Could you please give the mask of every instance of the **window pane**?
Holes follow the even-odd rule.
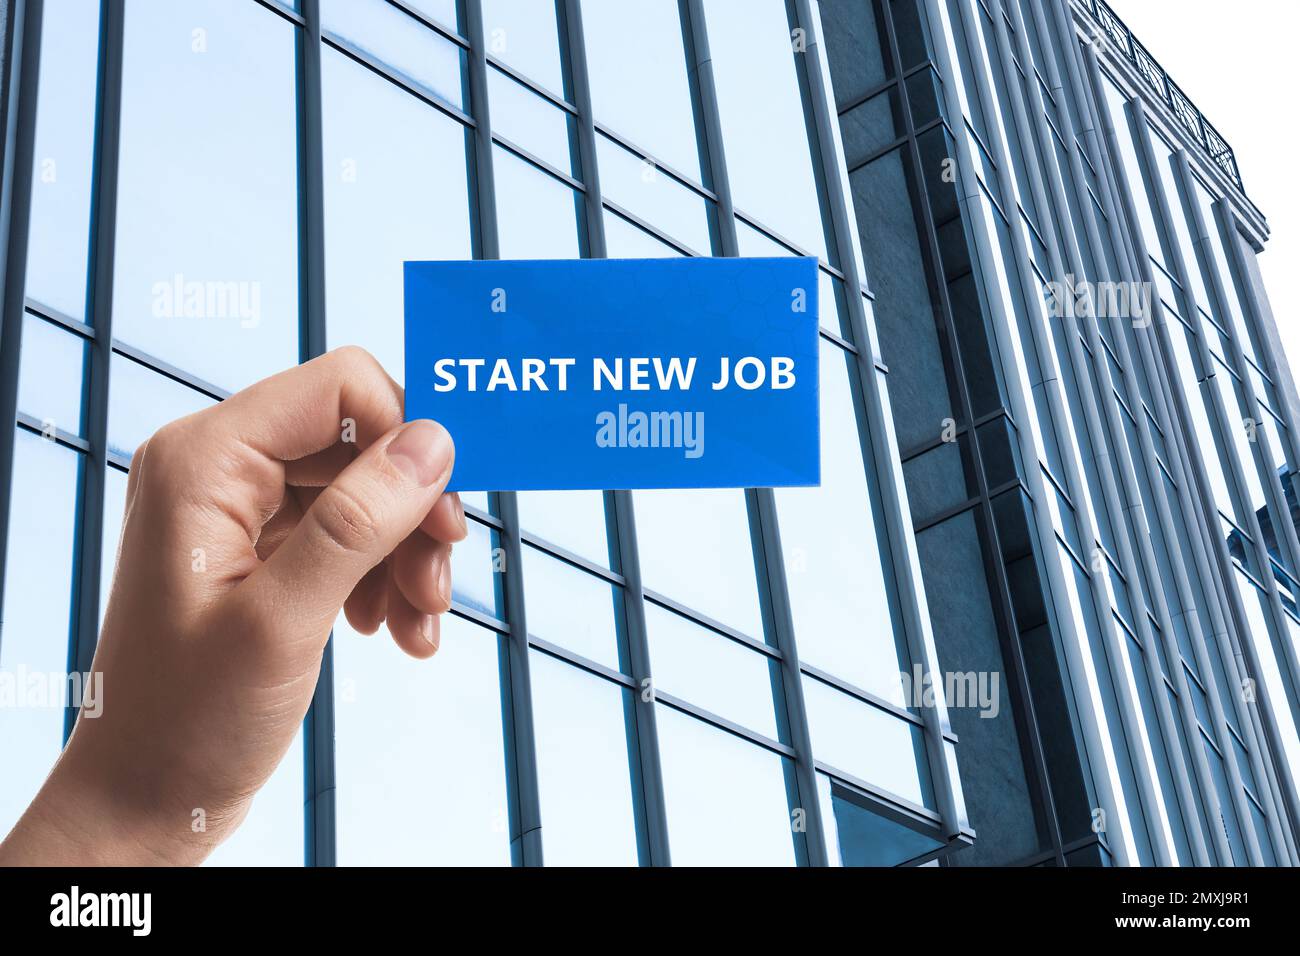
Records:
[[[866,799],[831,780],[829,776],[819,773],[817,779],[819,797],[831,866],[897,866],[944,845],[936,836],[921,833],[871,807]]]
[[[590,0],[581,5],[594,117],[688,177],[700,180],[700,165],[681,23],[675,0],[644,0],[622,4]]]
[[[28,235],[26,295],[73,318],[85,321],[95,107],[98,66],[98,11],[80,0],[46,0],[42,27],[30,227]]]
[[[663,258],[679,256],[680,252],[649,233],[606,208],[603,215],[606,243],[606,254],[608,258]]]
[[[44,425],[51,422],[56,428],[74,435],[81,435],[83,430],[83,394],[87,347],[85,339],[29,313],[24,313],[19,375],[18,410],[35,418]]]
[[[904,704],[899,674],[907,667],[890,591],[886,583],[874,515],[879,511],[867,479],[847,364],[853,357],[823,340],[821,358],[822,485],[818,488],[787,488],[775,490],[792,609],[801,663],[814,665],[894,703]]]
[[[805,676],[803,685],[815,759],[860,779],[880,786],[914,803],[929,807],[934,806],[922,729],[898,717],[848,695],[816,679]]]
[[[606,532],[606,519],[603,493],[598,491],[552,491],[546,492],[524,491],[517,494],[521,528],[605,567],[609,567],[609,554]]]
[[[64,719],[63,698],[68,662],[77,506],[82,455],[20,428],[15,437],[12,495],[4,599],[5,620],[0,652],[0,678],[10,685],[16,698],[11,706],[0,706],[0,752],[3,756],[4,772],[0,777],[0,831],[8,833],[39,788],[62,748]]]
[[[779,737],[773,699],[773,686],[779,679],[774,661],[761,653],[747,648],[676,613],[647,601],[645,611],[651,658],[651,671],[656,692],[665,692],[773,739]]]
[[[642,159],[602,135],[597,135],[596,142],[601,178],[601,189],[604,197],[699,253],[706,255],[712,252],[707,202],[701,196],[657,168],[652,162]]]
[[[500,253],[502,259],[576,258],[580,255],[577,232],[578,198],[570,187],[498,146],[493,150]]]
[[[546,0],[483,0],[484,35],[487,41],[488,52],[553,93],[562,94],[565,89],[562,70],[555,4]]]
[[[536,650],[529,655],[534,721],[536,732],[544,857],[548,866],[588,865],[621,866],[638,864],[638,847],[628,741],[633,729],[629,691]]]
[[[164,0],[135,0],[126,12],[114,309],[114,336],[231,391],[298,362],[297,136],[295,112],[295,27],[257,4],[198,0],[183,5]]]
[[[826,258],[826,245],[786,7],[782,0],[705,0],[705,9],[730,182],[736,206],[814,254]]]
[[[463,107],[461,66],[462,54],[459,47],[384,0],[321,0],[322,26],[391,68],[411,83],[457,107]]]
[[[164,425],[176,419],[216,404],[214,399],[123,356],[115,354],[112,358],[108,422],[109,449],[128,458],[134,454],[135,450]]]
[[[526,544],[523,549],[523,573],[526,594],[528,631],[533,635],[573,651],[591,660],[616,670],[621,668],[614,602],[621,597],[620,592],[608,583],[559,559],[553,558]]]
[[[443,615],[439,654],[424,663],[407,658],[382,631],[369,639],[353,632],[341,615],[335,629],[335,669],[338,854],[341,865],[510,865],[510,852],[498,636],[453,615]]]
[[[787,761],[780,756],[661,704],[656,711],[672,862],[678,866],[724,865],[731,866],[795,865],[795,857],[791,817],[786,793]]]
[[[469,517],[467,521],[469,534],[465,540],[454,545],[452,555],[453,600],[493,617],[501,617],[500,571],[503,567],[497,531]]]
[[[726,625],[757,639],[764,637],[745,498],[741,490],[642,490],[634,494],[637,534],[644,586],[679,602]]]
[[[213,852],[204,865],[213,866],[303,866],[305,861],[304,756],[304,738],[301,727],[284,758],[267,782],[257,794],[247,816],[230,838]]]
[[[328,48],[322,54],[324,187],[328,339],[331,347],[357,343],[372,352],[395,379],[403,379],[403,262],[407,260],[470,258],[471,251],[464,129],[459,124]]]
[[[576,170],[572,120],[568,114],[495,68],[488,67],[488,83],[493,129],[511,142],[566,173],[573,174]]]

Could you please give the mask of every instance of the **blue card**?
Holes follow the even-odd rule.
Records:
[[[456,443],[456,460],[450,490],[530,490],[809,486],[819,484],[818,274],[814,258],[686,258],[634,260],[405,262],[405,370],[407,419],[433,418],[446,426]]]

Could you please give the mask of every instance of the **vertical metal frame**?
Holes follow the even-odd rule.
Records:
[[[1175,507],[1180,521],[1191,530],[1192,555],[1169,548],[1182,609],[1200,672],[1211,673],[1209,646],[1217,650],[1226,676],[1237,686],[1245,664],[1235,636],[1225,620],[1220,585],[1209,565],[1206,544],[1186,481],[1182,459],[1175,439],[1171,439],[1169,468],[1178,493],[1172,507],[1165,494],[1156,493],[1155,477],[1162,474],[1153,440],[1146,426],[1137,430],[1166,542],[1177,542],[1173,516]],[[1101,186],[1100,200],[1112,242],[1127,277],[1151,282],[1150,266],[1143,240],[1137,229],[1130,184],[1119,171],[1117,136],[1101,90],[1102,79],[1095,49],[1079,44],[1068,0],[1061,0],[1052,6],[1059,39],[1067,53],[1065,61],[1085,115],[1083,137]],[[1258,711],[1235,694],[1230,696],[1245,738],[1253,775],[1266,784],[1261,790],[1270,834],[1279,858],[1296,859],[1294,844],[1278,821],[1271,764],[1266,766],[1261,755],[1262,728]],[[1132,358],[1126,337],[1116,337],[1126,368],[1135,361],[1151,384],[1156,425],[1167,435],[1174,435],[1162,383],[1155,361],[1149,335],[1134,335],[1138,356]],[[1200,622],[1190,580],[1194,571],[1201,586],[1210,588],[1206,601],[1211,620]],[[1135,409],[1143,407],[1135,385],[1129,384],[1130,396],[1136,395]],[[1211,695],[1212,708],[1219,709],[1216,695]]]
[[[0,233],[5,241],[0,253],[0,268],[3,291],[0,301],[0,403],[0,647],[3,643],[4,583],[9,556],[8,547],[12,492],[21,347],[24,319],[28,240],[32,189],[43,0],[10,0],[9,30],[5,40],[9,53],[4,104],[3,182],[0,186]]]
[[[543,865],[540,799],[531,689],[529,650],[522,573],[522,547],[517,498],[514,492],[495,492],[489,497],[502,524],[499,539],[505,558],[501,584],[509,633],[506,639],[510,722],[506,757],[513,762],[510,777],[512,857],[523,866]],[[469,101],[474,119],[472,185],[479,259],[499,258],[492,137],[487,80],[486,42],[481,0],[463,0],[464,28],[469,41],[468,64]]]
[[[989,316],[999,343],[999,358],[1008,373],[1004,375],[1022,458],[1027,464],[1024,477],[1032,504],[1040,563],[1049,580],[1044,595],[1072,675],[1068,683],[1079,704],[1076,708],[1084,755],[1092,767],[1091,778],[1100,808],[1119,826],[1108,826],[1106,848],[1120,866],[1137,863],[1137,848],[1128,829],[1128,815],[1119,811],[1124,801],[1091,655],[1077,630],[1078,624],[1059,607],[1068,591],[1048,497],[1056,492],[1047,488],[1039,462],[1040,437],[1035,417],[1030,411],[1031,389],[1019,340],[1013,328],[1017,318],[1009,298],[1015,291],[998,285],[991,237],[997,228],[989,219],[977,181],[980,163],[975,157],[969,135],[953,137],[957,156],[959,196],[975,247],[973,259],[989,306]],[[935,54],[941,75],[952,78],[943,84],[947,115],[962,118],[971,115],[955,49],[956,33],[942,0],[921,0],[935,35]],[[1047,388],[1053,420],[1063,420],[1058,388]],[[1020,244],[1016,257],[1029,261],[1019,230],[1011,229],[1013,241]],[[1000,155],[1006,156],[1005,144],[1000,142]],[[977,83],[987,100],[987,88]],[[1111,618],[1108,606],[1103,621]],[[1095,539],[1090,520],[1086,525]],[[1080,485],[1076,474],[1073,487]],[[1005,171],[1005,158],[999,168]]]
[[[299,360],[309,361],[327,350],[324,224],[320,0],[299,0],[304,24],[296,27],[299,203]],[[335,750],[334,639],[332,633],[324,650],[316,689],[304,723],[304,817],[307,866],[337,866],[337,800]]]
[[[1167,548],[1181,607],[1170,610],[1162,588],[1150,588],[1146,597],[1158,620],[1167,660],[1178,663],[1169,677],[1177,692],[1182,726],[1195,767],[1203,805],[1209,810],[1218,805],[1216,789],[1204,750],[1198,743],[1199,726],[1173,625],[1174,611],[1183,619],[1206,690],[1215,740],[1221,752],[1228,753],[1233,747],[1182,555],[1171,547]],[[1141,533],[1147,518],[1128,445],[1113,396],[1104,396],[1128,498],[1130,521],[1136,528],[1135,538],[1149,582],[1158,581],[1162,574],[1148,536]],[[1072,87],[1073,99],[1088,126],[1081,139],[1096,145],[1088,89],[1084,86],[1077,67],[1074,33],[1059,16],[1064,8],[1056,5],[1054,22]],[[1207,829],[1219,859],[1231,859],[1223,828],[1194,805],[1188,807],[1184,793],[1185,821],[1197,865],[1207,865],[1201,831]],[[1162,536],[1168,544],[1177,540],[1166,497],[1155,493],[1154,476],[1159,476],[1154,447],[1145,421],[1136,425],[1144,471],[1151,482]],[[1071,110],[1059,109],[1079,208],[1089,209],[1086,180]],[[1254,837],[1254,828],[1236,759],[1226,762],[1235,810],[1244,830]],[[1090,347],[1098,362],[1097,382],[1110,381],[1096,319],[1090,317],[1085,324]],[[1108,174],[1101,156],[1089,161],[1096,171],[1103,196],[1099,200],[1111,226],[1111,239],[1116,240],[1114,214],[1109,208]],[[1143,409],[1141,393],[1131,374],[1125,374],[1122,382],[1130,408]],[[1089,243],[1099,252],[1104,245],[1093,215],[1083,217]],[[1127,336],[1113,335],[1122,367],[1126,370],[1133,368]],[[1183,763],[1181,748],[1166,734],[1166,749],[1175,773]],[[1122,242],[1113,242],[1123,281],[1132,281]],[[1065,88],[1054,58],[1046,63],[1053,91]],[[1042,7],[1031,5],[1036,30],[1043,36],[1049,34]],[[1247,839],[1252,862],[1260,862],[1258,843]],[[1021,49],[1027,55],[1027,43],[1021,36]],[[1154,663],[1153,674],[1160,673],[1158,658]],[[1019,8],[1015,7],[1015,19],[1020,20]],[[1152,688],[1160,686],[1152,676]],[[1156,701],[1166,700],[1162,692]]]
[[[1145,538],[1132,530],[1145,525],[1146,519],[1114,391],[1096,316],[1059,317],[1066,324],[1065,337],[1106,506],[1111,515],[1128,519],[1115,536],[1120,568],[1132,593],[1133,622],[1142,650],[1142,663],[1156,711],[1158,728],[1147,728],[1139,706],[1133,713],[1144,736],[1158,729],[1164,742],[1193,857],[1197,865],[1210,865],[1203,832],[1205,816],[1200,812],[1167,696],[1160,691],[1164,675],[1146,608],[1155,608],[1167,654],[1178,649],[1163,593],[1149,593],[1145,584],[1161,576],[1148,540],[1142,553],[1147,576],[1140,574],[1131,539]],[[1007,21],[996,16],[994,25],[1004,76],[1026,160],[1029,183],[1036,207],[1062,219],[1063,250],[1050,223],[1041,223],[1054,279],[1065,284],[1068,276],[1088,278],[1046,114],[1046,106],[1039,84],[1014,82],[1016,57],[1027,72],[1035,67],[1018,2],[1011,0],[1008,5],[1017,44],[1013,52]],[[1074,189],[1086,188],[1083,169],[1075,147],[1070,109],[1064,102],[1058,105]],[[1171,678],[1179,693],[1183,735],[1195,742],[1196,716],[1187,693],[1185,674],[1179,665]],[[1189,746],[1201,792],[1207,800],[1214,800],[1213,779],[1202,747]],[[1113,674],[1129,674],[1124,637],[1106,648]],[[1077,195],[1085,229],[1099,255],[1100,246],[1087,197]],[[1144,743],[1144,751],[1133,755],[1150,763],[1153,789],[1158,797],[1162,790],[1150,743]],[[1054,57],[1044,64],[1054,90],[1063,90]],[[1166,864],[1174,862],[1173,834],[1167,833]],[[1169,813],[1162,800],[1152,810],[1162,819]],[[1088,336],[1091,360],[1084,353],[1079,336]],[[1114,471],[1123,481],[1125,497],[1121,498]],[[1090,367],[1098,387],[1090,388]],[[1210,832],[1223,840],[1221,826]]]
[[[646,628],[644,597],[632,494],[628,491],[608,491],[603,494],[604,505],[616,536],[617,569],[626,578],[621,592],[629,671],[634,683],[632,708],[635,716],[635,741],[638,751],[641,811],[644,817],[644,849],[650,866],[671,866],[661,761],[658,741],[654,687]],[[607,255],[602,195],[597,157],[595,121],[591,100],[584,29],[580,0],[560,0],[563,27],[561,40],[570,69],[571,95],[577,110],[577,141],[582,179],[585,187],[583,196],[586,231],[586,256],[601,259]]]

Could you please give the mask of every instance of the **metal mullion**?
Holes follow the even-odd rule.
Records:
[[[606,125],[592,118],[595,131],[624,149],[640,157],[643,161],[651,163],[656,171],[664,173],[679,184],[707,200],[717,202],[717,196],[715,192],[674,167],[663,162],[652,153]]]
[[[521,540],[523,544],[545,555],[614,586],[621,587],[626,583],[624,576],[574,552],[568,550],[524,529],[521,529]]]
[[[1140,703],[1129,690],[1137,686],[1126,637],[1108,628],[1106,650],[1113,674],[1130,673],[1130,682],[1115,682],[1132,763],[1138,778],[1152,840],[1163,866],[1178,861],[1170,818],[1175,810],[1199,821],[1198,806],[1181,748],[1169,746],[1180,738],[1167,696],[1152,694],[1158,722],[1154,728],[1146,727]],[[1116,516],[1129,514],[1141,501],[1114,395],[1100,331],[1093,316],[1073,316],[1073,324],[1064,316],[1068,361],[1073,370],[1103,501],[1109,513]],[[1028,95],[1007,76],[1009,98],[1025,158],[1030,191],[1038,209],[1055,210],[1061,229],[1049,228],[1046,243],[1050,268],[1061,282],[1087,275],[1051,133],[1047,128],[1042,86],[1032,83]],[[1116,534],[1116,564],[1134,606],[1155,605],[1164,615],[1163,594],[1148,595],[1134,552],[1129,527]],[[1141,650],[1142,672],[1151,688],[1159,686],[1163,673],[1149,619],[1144,613],[1134,615],[1134,635]],[[1019,8],[1013,5],[1014,23],[995,19],[994,29],[1004,73],[1014,55],[1010,34],[1014,31],[1021,56],[1031,57]],[[1155,750],[1149,739],[1157,731],[1164,740],[1176,791],[1166,799],[1155,763]],[[1193,856],[1199,865],[1210,864],[1201,828],[1186,827]],[[1071,177],[1076,187],[1085,185],[1076,155],[1059,137],[1062,148],[1072,160]],[[1203,756],[1196,766],[1202,790],[1213,782]],[[1080,202],[1081,225],[1086,231],[1090,207]],[[1113,472],[1118,471],[1125,487],[1123,499]],[[1069,111],[1061,105],[1062,122],[1070,123]],[[1249,842],[1257,856],[1259,847]]]
[[[615,214],[627,222],[633,225],[687,257],[700,257],[704,254],[686,245],[655,226],[606,197],[602,199],[604,208]]]
[[[1155,605],[1158,625],[1168,661],[1179,661],[1171,682],[1177,696],[1184,733],[1200,724],[1187,692],[1187,674],[1173,628],[1172,614],[1162,588],[1150,588],[1149,602]],[[1182,557],[1170,547],[1168,556],[1174,568],[1175,586],[1182,606],[1178,614],[1183,617],[1199,664],[1212,681],[1213,673]],[[1161,573],[1149,536],[1140,533],[1147,520],[1131,459],[1123,472],[1128,497],[1133,503],[1126,513],[1140,520],[1135,535],[1144,565],[1150,570],[1146,581],[1158,581]],[[1078,131],[1071,127],[1068,131],[1073,145],[1067,150],[1077,191],[1087,186],[1082,167],[1083,154]],[[1217,802],[1217,792],[1200,748],[1192,750],[1204,803]],[[1078,73],[1077,64],[1066,46],[1066,58],[1071,80],[1075,85],[1075,113],[1086,114],[1089,110],[1088,91]],[[1149,477],[1158,475],[1151,436],[1134,420],[1134,433],[1138,436],[1144,469]],[[1157,494],[1153,484],[1152,492],[1163,537],[1170,546],[1176,540],[1167,501],[1163,494]],[[1107,405],[1117,447],[1123,456],[1129,456],[1126,432],[1119,418],[1119,409]],[[1216,689],[1208,698],[1217,736],[1224,737],[1229,731]],[[1132,366],[1126,335],[1114,335],[1119,354],[1114,357],[1123,369]],[[1093,317],[1085,323],[1094,348],[1108,348]],[[1090,243],[1099,251],[1102,244],[1096,222],[1088,215],[1084,220]],[[1124,386],[1129,402],[1140,401],[1140,391],[1132,375],[1124,375]],[[1204,822],[1213,834],[1217,851],[1222,855],[1227,845],[1221,829],[1208,819]],[[1048,36],[1048,29],[1042,9],[1035,7],[1031,10],[1039,35]],[[1047,65],[1054,89],[1065,91],[1055,60],[1051,58]],[[1242,783],[1234,760],[1227,768],[1236,788]],[[1109,224],[1115,218],[1106,208],[1108,203],[1099,199],[1098,204]],[[1062,43],[1074,43],[1073,31],[1062,31]],[[1062,108],[1061,115],[1067,125],[1074,123],[1069,110]],[[1126,261],[1117,243],[1116,254],[1124,274]],[[1106,181],[1102,173],[1090,162],[1101,187]],[[1243,811],[1234,791],[1234,801],[1239,817]],[[1084,138],[1094,131],[1090,122]],[[1080,194],[1081,208],[1087,208]],[[1113,223],[1110,234],[1115,235]]]
[[[1245,649],[1250,675],[1262,675],[1254,640],[1246,625],[1245,609],[1225,543],[1218,531],[1218,510],[1209,488],[1205,460],[1198,445],[1189,439],[1193,428],[1188,406],[1189,398],[1177,384],[1181,381],[1170,337],[1183,332],[1177,327],[1170,329],[1163,317],[1155,326],[1156,343],[1163,359],[1156,368],[1167,376],[1173,406],[1186,430],[1175,430],[1174,441],[1182,450],[1200,493],[1200,519],[1216,560],[1227,608],[1235,619],[1236,633],[1241,635],[1240,646]],[[1145,102],[1140,97],[1130,100],[1135,130],[1144,134],[1133,137],[1140,161],[1151,176],[1156,160],[1146,130]],[[1274,731],[1270,736],[1275,760],[1282,769],[1287,766],[1285,753],[1272,709],[1274,705],[1263,680],[1256,680],[1259,701]],[[1173,214],[1182,212],[1181,197],[1166,197],[1158,179],[1152,179],[1157,185],[1151,191],[1156,218],[1168,234]],[[1287,803],[1293,840],[1300,826],[1300,792],[1291,773],[1278,773],[1278,779]],[[1283,654],[1293,679],[1292,694],[1297,674],[1296,651],[1286,635],[1285,622],[1275,619],[1273,625],[1281,630]],[[1169,248],[1175,274],[1184,288],[1188,288],[1188,267],[1180,247],[1175,243]],[[1234,454],[1228,456],[1229,478],[1234,486],[1229,490],[1240,500],[1241,476]],[[1211,400],[1210,412],[1222,428],[1224,418],[1221,399],[1216,388],[1206,388]],[[1253,538],[1257,560],[1262,549],[1258,527],[1252,511],[1247,517],[1248,535]],[[1194,336],[1201,359],[1208,372],[1212,370],[1204,336]],[[1264,591],[1270,598],[1270,609],[1274,615],[1280,612],[1274,588]],[[1283,700],[1281,705],[1291,707],[1290,700]],[[1268,567],[1266,554],[1261,564]],[[1149,265],[1146,278],[1150,282]]]
[[[529,635],[529,646],[550,656],[629,691],[639,691],[640,687],[634,678],[620,671],[598,662],[564,646],[535,635]]]
[[[1147,408],[1151,420],[1169,446],[1169,472],[1165,469],[1147,429],[1139,429],[1150,465],[1154,463],[1160,471],[1152,471],[1153,491],[1162,515],[1169,510],[1165,495],[1156,493],[1155,476],[1165,473],[1177,488],[1178,506],[1193,545],[1193,562],[1212,617],[1206,641],[1215,643],[1226,673],[1240,680],[1242,674],[1253,672],[1253,646],[1248,661],[1243,646],[1225,614],[1230,613],[1218,574],[1208,555],[1210,550],[1200,530],[1201,510],[1189,485],[1179,441],[1173,430],[1169,398],[1165,395],[1164,376],[1150,336],[1134,335],[1142,367],[1150,384],[1155,408]],[[1110,223],[1117,250],[1128,255],[1130,267],[1144,282],[1153,283],[1152,262],[1137,227],[1133,186],[1112,170],[1116,168],[1119,145],[1109,111],[1102,108],[1102,72],[1096,53],[1089,47],[1078,51],[1088,73],[1088,84],[1081,83],[1089,99],[1094,119],[1093,129],[1088,130],[1107,187],[1104,196],[1111,209]],[[1250,729],[1255,745],[1250,748],[1251,767],[1257,778],[1269,781],[1272,789],[1278,787],[1272,760],[1265,764],[1261,751],[1276,752],[1281,747],[1276,725],[1268,708],[1251,707],[1232,694],[1239,721]],[[1281,826],[1280,811],[1270,815],[1269,825],[1278,853],[1286,849],[1294,860],[1298,859],[1290,828]],[[1118,213],[1123,212],[1129,228],[1121,228]],[[1099,118],[1105,145],[1095,129]],[[1280,790],[1274,809],[1282,807]]]
[[[923,730],[927,726],[924,719],[906,708],[892,703],[844,679],[813,665],[803,664],[802,669],[803,674],[840,691],[846,695],[850,696],[874,709],[908,723]],[[958,736],[950,729],[944,733],[945,739],[956,740]]]
[[[25,301],[25,310],[49,323],[87,340],[93,340],[97,337],[94,327],[89,324],[66,315],[59,311],[45,305],[34,299],[27,297]]]
[[[797,754],[793,747],[752,730],[738,723],[707,709],[665,692],[657,691],[655,697],[656,701],[681,713],[685,714],[727,733],[745,740],[781,757],[793,760],[797,758]]]
[[[86,389],[86,436],[89,446],[83,481],[72,645],[69,650],[69,671],[90,672],[99,633],[100,594],[107,464],[109,385],[112,362],[112,313],[120,143],[125,0],[105,0],[100,9],[98,66],[91,213],[92,231],[89,258],[89,288],[87,313],[97,334],[89,346]],[[70,705],[65,712],[64,736],[66,741],[76,724],[79,708]]]
[[[808,720],[778,528],[773,489],[746,489],[745,494],[761,600],[778,649],[782,652],[781,681],[785,715],[795,756],[793,762],[799,805],[790,811],[803,810],[802,841],[796,834],[795,845],[802,844],[808,865],[829,866]],[[678,0],[693,85],[703,127],[703,143],[711,184],[717,197],[718,252],[727,257],[739,256],[736,222],[737,213],[732,198],[704,9],[702,0]]]
[[[505,75],[532,93],[547,101],[553,106],[575,117],[578,113],[577,107],[562,96],[553,92],[505,62],[490,54],[486,54],[486,61],[489,66]]]
[[[1071,361],[1069,356],[1055,356],[1053,337],[1042,309],[1034,306],[1043,292],[1022,267],[1018,272],[1023,303],[1030,314],[1028,325],[1039,353],[1052,426],[1059,431],[1064,477],[1073,493],[1074,521],[1083,547],[1096,548],[1100,534],[1092,497],[1081,460],[1066,449],[1077,427],[1067,402],[1059,364]],[[1119,730],[1129,753],[1133,779],[1138,791],[1138,804],[1130,809],[1125,801],[1129,825],[1134,835],[1140,827],[1146,834],[1158,865],[1169,865],[1173,857],[1172,836],[1167,824],[1162,828],[1157,778],[1142,749],[1143,729],[1138,702],[1122,682],[1115,682],[1114,695],[1119,708]],[[976,57],[974,84],[986,116],[1015,123],[1016,107],[1024,108],[1019,96],[1011,98],[1013,117],[1004,117],[991,88],[997,84],[978,20],[979,14],[971,9],[971,0],[958,3],[964,31]],[[1123,645],[1111,611],[1113,602],[1108,575],[1087,572],[1086,600],[1091,599],[1104,658],[1116,667],[1123,661]],[[1008,204],[1019,201],[1021,188],[1014,173],[1004,128],[998,123],[990,124],[996,175]],[[1018,263],[1034,262],[1017,217],[1009,230],[1015,257]],[[1117,760],[1106,759],[1104,747],[1099,762],[1104,773],[1111,774],[1122,798],[1123,785]],[[1084,406],[1086,432],[1096,434],[1095,410]],[[1020,132],[1026,152],[1037,144],[1024,128]],[[1089,690],[1100,689],[1095,675],[1090,677],[1085,666],[1084,681]],[[1053,244],[1048,247],[1049,259],[1055,250],[1053,267],[1061,269],[1059,249]],[[1080,652],[1086,642],[1091,655],[1092,639],[1085,628]],[[1114,748],[1114,733],[1103,713],[1096,718],[1105,722]],[[1068,332],[1067,341],[1077,349],[1078,339]],[[1086,570],[1090,562],[1080,560]]]
[[[9,0],[5,42],[7,49],[3,141],[3,181],[0,185],[0,275],[4,295],[0,302],[0,405],[0,648],[3,644],[4,598],[12,496],[21,347],[25,308],[25,292],[33,169],[43,0]]]
[[[215,401],[221,401],[230,396],[230,392],[174,366],[118,339],[112,339],[112,352],[122,356],[176,383],[203,394]]]
[[[299,359],[306,362],[324,353],[327,349],[324,217],[323,128],[320,0],[300,0],[304,25],[296,32],[297,62],[296,92],[298,121],[299,229]],[[337,866],[337,786],[335,748],[334,639],[332,632],[323,651],[317,684],[304,723],[304,821],[306,866]]]
[[[647,589],[643,589],[644,596],[648,602],[675,613],[716,634],[720,637],[745,648],[779,661],[782,655],[778,649],[758,639],[739,631],[663,594]]]
[[[1033,495],[1019,477],[995,489],[990,489],[978,432],[980,426],[1001,416],[1014,423],[1014,418],[1005,407],[975,419],[952,306],[928,190],[920,171],[924,166],[914,135],[909,142],[909,156],[919,192],[919,213],[925,228],[926,254],[934,280],[934,290],[940,304],[941,330],[957,391],[960,411],[970,435],[968,444],[976,480],[979,503],[980,526],[984,529],[986,564],[994,577],[996,597],[992,604],[1004,656],[1010,663],[1019,707],[1015,708],[1022,745],[1027,751],[1038,803],[1058,863],[1064,866],[1063,837],[1051,787],[1051,779],[1028,676],[1028,670],[1010,592],[1010,586],[993,499],[1013,485],[1020,485],[1032,503]],[[906,127],[915,133],[906,85],[900,85],[901,111]],[[898,62],[901,58],[891,16],[885,20],[891,56]]]
[[[463,36],[454,29],[443,24],[419,10],[411,3],[406,0],[384,0],[390,5],[395,7],[438,35],[463,49],[468,50],[471,44],[467,37]]]
[[[508,749],[512,805],[511,857],[526,867],[543,865],[542,823],[532,700],[528,640],[522,572],[522,543],[516,493],[495,491],[489,496],[502,523],[499,538],[506,559],[501,582],[509,634],[506,640],[510,723]],[[499,259],[499,245],[484,29],[481,0],[464,0],[465,28],[469,40],[468,71],[471,107],[474,112],[474,164],[473,191],[478,258]]]
[[[646,623],[645,602],[632,492],[624,490],[604,492],[604,505],[616,539],[618,569],[624,580],[622,608],[628,668],[634,683],[633,709],[639,766],[640,805],[644,818],[644,840],[639,839],[652,866],[671,866],[667,813],[657,725],[656,701]],[[563,0],[564,41],[567,50],[573,99],[577,109],[577,136],[581,169],[586,188],[583,198],[586,223],[586,257],[603,259],[607,252],[594,122],[582,12],[578,0]]]
[[[501,134],[495,132],[491,135],[493,142],[500,146],[508,152],[545,174],[562,182],[571,189],[580,193],[586,191],[586,185],[571,175],[558,168]]]
[[[990,319],[998,340],[1006,343],[1010,352],[1002,358],[1012,364],[1007,386],[1013,417],[1025,425],[1016,433],[1023,460],[1028,463],[1024,477],[1028,487],[1041,563],[1048,581],[1043,590],[1047,609],[1072,671],[1086,674],[1090,666],[1076,624],[1062,606],[1062,597],[1068,593],[1066,558],[1062,557],[1054,530],[1054,518],[1045,483],[1051,478],[1037,465],[1036,418],[1028,412],[1034,398],[1022,386],[1020,342],[1013,329],[1016,321],[1011,289],[998,286],[985,269],[979,269],[980,283],[988,297]],[[965,91],[956,83],[944,85],[944,98],[949,114],[962,117],[965,134],[954,138],[959,170],[959,202],[971,217],[975,264],[997,263],[999,256],[992,245],[996,230],[994,219],[1004,215],[979,181],[980,161],[996,168],[984,152],[978,162],[979,143],[965,118]],[[1119,781],[1113,764],[1105,759],[1108,741],[1104,740],[1095,710],[1083,705],[1077,711],[1082,739],[1082,757],[1101,769],[1092,777],[1101,806],[1114,818],[1121,819],[1116,810]],[[935,45],[942,66],[953,76],[961,76],[951,44],[956,42],[948,13],[938,0],[923,0],[928,18],[954,39]],[[1135,858],[1136,848],[1124,829],[1110,850],[1121,865],[1128,865]],[[1012,230],[1012,237],[1020,236],[1021,250],[1016,256],[1029,262],[1021,230]],[[1090,688],[1071,685],[1066,692],[1077,697]],[[1060,398],[1049,388],[1048,394]]]
[[[75,434],[67,432],[57,426],[52,430],[48,428],[47,424],[24,412],[19,411],[16,416],[16,426],[36,435],[40,436],[79,453],[89,453],[91,448],[90,443],[85,438]]]

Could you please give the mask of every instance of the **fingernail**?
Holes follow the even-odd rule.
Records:
[[[438,574],[438,591],[439,597],[445,604],[450,605],[452,598],[451,571],[450,553],[448,553],[445,559],[441,562]]]
[[[468,535],[468,530],[467,519],[463,504],[459,495],[457,492],[450,493],[455,503],[454,513],[459,523],[460,529],[463,535]]]
[[[433,615],[426,615],[421,619],[420,629],[421,637],[429,644],[435,647],[437,646],[437,641],[435,637],[435,624]]]
[[[408,424],[387,446],[387,455],[396,468],[417,484],[427,486],[434,484],[447,470],[453,456],[453,443],[446,429],[434,422],[426,420],[417,420]]]

